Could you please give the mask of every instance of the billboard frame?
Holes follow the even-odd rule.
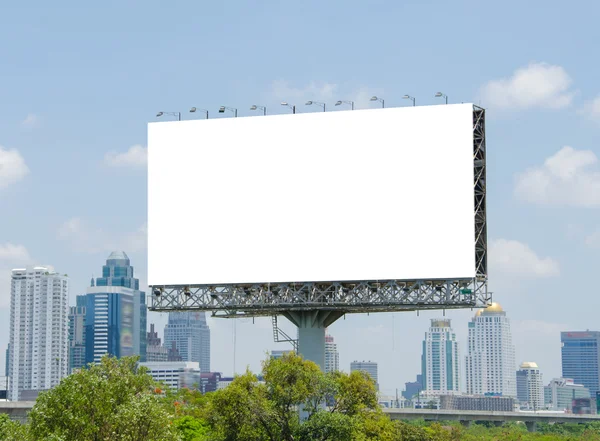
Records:
[[[422,279],[406,280],[364,280],[354,281],[263,283],[250,284],[186,285],[151,285],[151,299],[149,309],[153,311],[169,311],[200,310],[211,311],[215,317],[270,316],[296,311],[313,311],[318,310],[351,313],[406,311],[433,309],[482,308],[492,303],[487,284],[487,242],[485,109],[473,105],[473,159],[475,236],[474,241],[475,263],[475,278]]]

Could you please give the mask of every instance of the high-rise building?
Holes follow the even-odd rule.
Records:
[[[423,389],[423,382],[422,375],[418,374],[415,382],[405,382],[405,389],[402,393],[402,395],[405,399],[410,400],[414,397],[418,395]]]
[[[600,377],[599,373],[600,361],[600,332],[596,331],[591,331],[577,332],[572,331],[568,332],[561,332],[562,378],[572,378],[577,384],[581,384],[588,388],[592,396],[595,396],[596,392],[600,390]]]
[[[548,385],[544,387],[544,399],[545,407],[551,410],[564,411],[571,411],[573,400],[583,398],[589,398],[591,397],[589,389],[581,384],[576,384],[573,379],[565,378],[554,378]]]
[[[199,363],[201,372],[210,372],[210,330],[207,324],[205,313],[196,311],[189,311],[185,312],[170,312],[167,325],[165,326],[164,337],[164,342],[165,346],[169,347],[175,342],[176,347],[183,361]]]
[[[425,334],[425,338],[423,342],[422,365],[422,370],[423,392],[428,395],[447,394],[455,393],[460,391],[460,382],[459,349],[456,335],[452,329],[450,319],[432,319],[430,328]]]
[[[475,316],[468,325],[468,353],[466,357],[466,378],[467,394],[489,394],[516,397],[516,375],[515,350],[512,340],[509,319],[499,304],[493,303],[484,310],[479,310]]]
[[[141,362],[139,365],[148,369],[148,374],[152,376],[153,380],[164,384],[172,389],[177,390],[184,387],[191,387],[194,383],[198,389],[200,386],[200,369],[197,362],[183,362]]]
[[[352,361],[350,367],[350,372],[357,371],[363,371],[369,374],[369,375],[374,381],[378,390],[379,387],[378,382],[378,366],[376,362],[366,361]]]
[[[9,396],[10,400],[35,399],[39,391],[49,389],[57,385],[63,377],[68,376],[68,297],[69,281],[67,276],[58,274],[50,267],[39,267],[13,270],[11,284],[10,342],[9,361]]]
[[[161,344],[161,340],[155,330],[154,324],[150,324],[150,330],[147,334],[147,339],[146,362],[164,362],[168,361],[169,349]]]
[[[75,370],[86,366],[85,359],[85,334],[86,296],[77,296],[76,302],[76,306],[70,307],[69,318],[69,374]]]
[[[86,363],[99,362],[104,353],[118,357],[134,355],[139,355],[142,362],[146,359],[146,321],[147,313],[144,292],[139,290],[139,280],[134,277],[134,270],[127,255],[121,251],[116,251],[111,253],[102,269],[102,277],[96,279],[86,291],[85,297],[86,317]]]
[[[520,402],[521,408],[533,410],[539,410],[544,408],[544,389],[542,375],[537,364],[533,362],[525,362],[520,365],[520,369],[516,372],[517,384],[517,398]]]
[[[270,354],[270,358],[273,359],[279,359],[283,358],[283,356],[287,354],[294,353],[294,351],[292,350],[271,350]]]
[[[339,371],[339,353],[337,349],[337,345],[334,341],[334,337],[328,334],[325,337],[325,373]]]

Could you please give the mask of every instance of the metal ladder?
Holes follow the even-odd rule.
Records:
[[[292,344],[293,348],[296,353],[298,352],[298,339],[293,339],[282,330],[278,326],[278,319],[276,315],[273,315],[272,318],[273,332],[274,342],[280,343],[281,342],[288,342]]]

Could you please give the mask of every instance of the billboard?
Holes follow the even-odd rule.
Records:
[[[475,278],[473,104],[462,104],[236,118],[150,123],[148,129],[148,273],[150,286],[384,280]]]

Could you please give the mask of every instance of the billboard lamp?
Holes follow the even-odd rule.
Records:
[[[296,106],[294,105],[290,105],[289,103],[285,102],[281,102],[282,107],[283,106],[290,107],[288,108],[292,109],[293,114],[297,113],[296,112]]]
[[[385,106],[384,103],[384,99],[380,98],[376,96],[372,96],[370,99],[370,101],[380,101],[382,104],[382,108],[386,107]]]
[[[234,113],[234,117],[237,117],[237,110],[238,109],[225,106],[221,106],[219,109],[219,113],[224,113],[226,109],[227,110],[231,111]]]
[[[445,104],[448,104],[448,96],[445,94],[441,92],[437,92],[435,95],[435,97],[444,97],[445,99]]]
[[[209,118],[209,114],[208,110],[204,109],[197,109],[196,107],[192,107],[189,111],[190,113],[194,113],[198,111],[201,111],[205,113],[207,119]]]
[[[263,110],[263,115],[265,115],[267,114],[267,110],[266,106],[262,106],[252,105],[250,109],[250,110],[254,110],[261,109]]]
[[[304,104],[307,105],[318,105],[322,107],[324,112],[326,111],[326,104],[322,102],[314,101],[308,101]]]
[[[351,110],[354,110],[354,102],[352,101],[342,100],[338,100],[335,104],[335,106],[338,106],[344,103],[351,105]]]
[[[181,121],[181,112],[166,112],[160,111],[162,112],[158,112],[156,115],[157,118],[162,116],[165,115],[169,115],[176,116],[178,121]]]
[[[405,99],[409,99],[412,100],[413,104],[414,107],[416,104],[416,99],[413,97],[409,95],[405,95],[401,98]]]

